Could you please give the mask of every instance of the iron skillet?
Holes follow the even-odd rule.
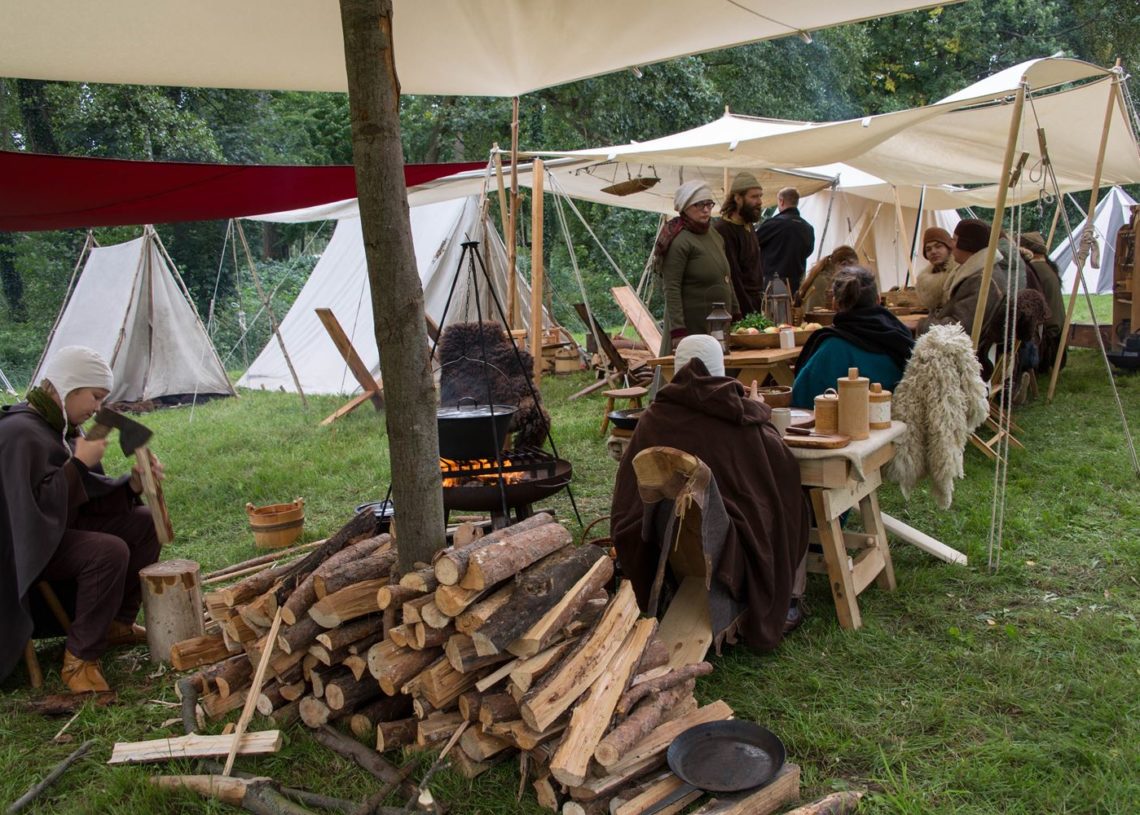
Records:
[[[786,757],[785,747],[776,735],[754,722],[727,720],[698,725],[681,733],[667,749],[668,766],[685,784],[642,814],[651,815],[680,800],[695,790],[726,793],[758,788],[770,782],[782,768]]]

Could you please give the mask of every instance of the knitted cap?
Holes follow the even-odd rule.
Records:
[[[679,185],[674,196],[674,205],[677,212],[681,213],[689,206],[700,201],[715,200],[711,188],[703,180],[695,179]]]
[[[734,194],[738,193],[742,194],[753,188],[762,188],[762,184],[758,180],[752,173],[744,171],[737,174],[733,180],[730,189],[730,193]]]
[[[85,387],[111,390],[114,382],[112,370],[102,356],[92,349],[84,346],[66,346],[56,351],[44,366],[42,378],[50,381],[59,396],[61,403],[66,403],[67,396],[74,390]]]
[[[674,369],[679,370],[690,361],[695,358],[701,359],[709,373],[714,376],[725,376],[724,353],[719,342],[710,335],[687,335],[679,342],[675,352]]]

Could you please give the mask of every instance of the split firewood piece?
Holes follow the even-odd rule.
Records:
[[[176,670],[183,671],[214,663],[228,658],[229,653],[221,633],[217,634],[194,637],[177,642],[172,645],[170,655],[172,667]]]
[[[280,679],[290,676],[295,666],[299,666],[308,655],[306,649],[296,650],[291,653],[275,653],[270,659],[269,670]]]
[[[633,671],[656,628],[657,620],[650,618],[637,621],[598,679],[591,686],[589,692],[574,708],[568,728],[550,765],[551,774],[559,781],[568,786],[579,785],[585,780],[590,759],[609,726],[615,708],[633,675]]]
[[[421,610],[424,606],[430,603],[434,603],[434,594],[425,594],[424,596],[418,597],[405,601],[400,607],[403,624],[408,625],[423,621]]]
[[[510,672],[519,666],[524,661],[516,658],[502,664],[490,673],[478,680],[476,684],[476,689],[481,692],[485,692],[501,682],[509,676]]]
[[[581,801],[569,800],[564,803],[561,811],[563,815],[611,815],[612,799],[603,798],[599,798],[589,801]]]
[[[560,524],[551,523],[511,535],[487,545],[478,548],[470,554],[466,570],[458,585],[464,588],[482,590],[515,574],[546,556],[574,542],[572,534]]]
[[[354,654],[344,658],[341,663],[342,665],[350,670],[355,678],[359,680],[363,676],[368,673],[368,669],[366,656],[359,654]]]
[[[424,623],[415,623],[412,630],[412,636],[408,641],[409,647],[419,650],[445,645],[451,636],[455,634],[455,630],[453,626],[442,628],[434,628]]]
[[[291,625],[285,626],[278,635],[277,646],[283,653],[290,654],[298,650],[304,652],[320,633],[327,630],[306,614],[302,619]]]
[[[499,722],[514,721],[519,720],[519,708],[517,703],[509,694],[501,693],[499,694],[489,694],[482,697],[477,716],[479,722],[485,727],[492,725]]]
[[[461,673],[469,673],[490,666],[502,663],[511,659],[510,654],[496,653],[488,655],[480,655],[477,650],[472,638],[461,634],[455,634],[448,639],[445,646],[445,652],[453,668]]]
[[[695,680],[689,678],[679,685],[675,685],[650,697],[634,710],[632,714],[606,735],[596,747],[594,755],[600,764],[607,769],[615,765],[637,744],[650,734],[662,721],[667,712],[691,695],[695,686]]]
[[[712,673],[712,665],[707,662],[700,662],[672,670],[662,676],[644,681],[639,681],[636,676],[634,682],[622,697],[615,711],[620,715],[627,715],[639,701],[649,695],[658,693],[666,689],[684,682],[688,679],[706,675]]]
[[[235,615],[222,624],[222,630],[232,641],[244,644],[255,641],[266,634],[266,630],[258,626],[252,626],[243,618],[239,615]]]
[[[189,758],[200,758],[226,756],[235,740],[234,736],[226,735],[211,736],[192,734],[185,736],[138,742],[120,742],[115,744],[108,764],[147,763]],[[283,743],[282,733],[278,730],[245,733],[239,737],[237,749],[241,755],[253,755],[279,752]]]
[[[311,686],[313,696],[317,698],[323,698],[326,683],[342,676],[351,676],[350,672],[342,666],[338,665],[330,668],[318,667],[311,672],[309,681]]]
[[[291,568],[291,564],[283,564],[254,574],[230,586],[210,593],[218,598],[226,606],[231,608],[248,603],[271,589],[286,573]]]
[[[641,676],[657,668],[668,665],[670,656],[667,644],[659,637],[655,637],[645,651],[639,664],[636,669],[635,674],[634,685],[640,680]]]
[[[457,617],[469,606],[476,602],[484,594],[484,590],[473,590],[454,585],[440,585],[434,592],[434,603],[441,612],[451,617]]]
[[[638,815],[654,807],[676,792],[679,788],[686,786],[685,782],[673,774],[669,775],[619,806],[613,811],[613,815]],[[699,789],[692,789],[689,793],[669,806],[654,811],[660,813],[679,813],[705,793]]]
[[[563,732],[566,728],[567,722],[563,720],[555,722],[545,730],[539,731],[533,729],[522,720],[511,723],[510,732],[510,737],[521,750],[532,750]]]
[[[209,686],[214,688],[221,698],[225,698],[247,685],[253,673],[253,667],[248,659],[243,654],[225,660],[206,672],[207,681]]]
[[[509,601],[515,588],[515,583],[508,583],[485,599],[475,603],[455,618],[456,629],[461,633],[469,635],[479,628]]]
[[[420,612],[422,618],[421,622],[437,629],[445,628],[453,624],[453,616],[444,613],[433,600],[421,607]]]
[[[276,612],[278,604],[274,588],[271,588],[264,593],[255,598],[250,602],[237,607],[239,615],[253,627],[268,628],[271,624]]]
[[[289,702],[296,701],[305,695],[308,685],[300,675],[299,665],[298,668],[298,680],[287,684],[279,684],[279,689],[282,697]]]
[[[632,586],[628,581],[624,581],[605,613],[594,628],[582,638],[576,649],[564,659],[560,665],[542,678],[537,686],[528,691],[520,706],[521,718],[536,730],[544,730],[568,709],[593,683],[601,674],[634,625],[639,612]]]
[[[358,556],[354,559],[340,564],[331,570],[317,569],[313,575],[313,587],[316,598],[320,599],[345,587],[365,580],[388,576],[397,559],[396,552],[384,546],[365,556]]]
[[[544,809],[559,813],[561,807],[560,797],[552,782],[549,774],[545,774],[533,780],[533,787],[538,804]]]
[[[465,721],[458,711],[449,712],[435,711],[425,719],[417,723],[416,744],[420,747],[427,747],[447,741],[459,726]]]
[[[532,687],[535,681],[554,668],[577,642],[576,638],[558,643],[528,659],[522,661],[510,673],[510,683],[524,693]]]
[[[479,710],[483,694],[477,690],[472,689],[461,693],[457,700],[458,709],[465,720],[472,722],[479,722]]]
[[[432,567],[426,567],[412,572],[408,572],[400,577],[399,585],[412,589],[421,593],[433,592],[438,587],[439,582]]]
[[[339,565],[369,556],[383,546],[391,547],[391,539],[388,535],[367,536],[349,545],[344,545],[348,539],[342,540],[336,552],[314,563],[306,569],[306,576],[298,582],[281,604],[283,611],[282,615],[285,622],[292,625],[302,618],[309,607],[318,599],[315,592],[315,580],[318,573],[323,577],[336,569]],[[337,538],[360,519],[359,515],[333,537]],[[323,549],[319,549],[310,556],[318,555]],[[293,579],[299,575],[292,575]]]
[[[411,745],[415,743],[418,720],[414,716],[401,719],[378,722],[376,726],[376,751],[383,752]]]
[[[207,718],[212,721],[216,721],[234,710],[241,708],[244,704],[248,691],[246,687],[223,697],[216,692],[209,693],[201,696],[199,702]]]
[[[560,636],[561,629],[572,621],[592,597],[609,582],[613,575],[613,561],[598,547],[590,547],[598,550],[598,555],[589,568],[555,605],[547,610],[544,615],[520,636],[507,645],[507,650],[519,657],[529,657],[536,654]],[[520,592],[529,589],[528,580],[525,576],[520,582]]]
[[[339,675],[326,682],[324,700],[331,710],[338,711],[351,712],[361,705],[381,695],[381,690],[371,676],[356,680],[350,672],[346,675]]]
[[[461,693],[474,687],[479,676],[476,672],[462,673],[454,669],[445,655],[419,674],[420,687],[427,700],[438,710],[445,710],[455,703]]]
[[[410,639],[414,634],[414,628],[406,624],[392,627],[388,631],[387,636],[394,644],[400,648],[408,648]]]
[[[618,762],[607,769],[611,775],[618,775],[647,758],[661,754],[675,738],[687,729],[696,725],[714,721],[725,720],[732,717],[732,710],[722,699],[699,708],[691,714],[660,725],[623,755]]]
[[[256,709],[258,713],[264,716],[269,716],[274,710],[283,705],[288,701],[281,695],[281,687],[278,682],[274,681],[263,686],[257,698],[256,705]]]
[[[300,718],[299,705],[299,701],[293,700],[274,710],[267,718],[279,729],[283,729],[297,722]]]
[[[800,766],[787,762],[776,775],[774,779],[758,790],[731,795],[719,795],[695,811],[692,815],[763,815],[776,812],[787,804],[798,800],[800,793]],[[816,811],[808,808],[808,814]]]
[[[359,582],[346,587],[319,600],[308,609],[308,614],[325,628],[331,629],[362,616],[380,611],[376,595],[379,589],[387,585],[386,578],[377,578]]]
[[[464,521],[456,525],[456,526],[450,534],[451,540],[451,546],[455,548],[461,548],[466,546],[478,539],[484,536],[486,532],[483,526],[469,521]]]
[[[299,714],[302,721],[309,728],[316,729],[328,723],[332,717],[332,711],[323,700],[310,696],[305,696],[299,700]]]
[[[403,684],[433,663],[443,651],[439,648],[420,651],[399,648],[390,640],[384,640],[369,648],[367,659],[370,673],[379,683],[382,690],[389,696],[395,696]]]
[[[499,653],[543,619],[545,614],[560,603],[599,560],[610,560],[603,549],[593,546],[564,547],[549,555],[516,577],[516,588],[509,601],[471,635],[477,651],[482,655]],[[575,613],[581,606],[572,598]],[[607,567],[599,567],[603,573],[606,568],[612,569],[612,563]],[[558,525],[549,525],[543,529],[553,528]]]
[[[828,795],[816,801],[809,803],[788,811],[785,815],[851,815],[857,811],[860,800],[864,793],[860,791],[843,791]]]
[[[380,532],[381,519],[369,510],[364,510],[355,516],[335,533],[321,546],[293,564],[286,576],[283,587],[286,596],[298,586],[307,576],[348,547],[365,540],[375,537],[383,537]]]
[[[361,739],[371,739],[375,737],[377,725],[381,722],[409,717],[412,710],[410,697],[403,694],[393,697],[381,696],[357,708],[349,720],[350,730]]]
[[[376,604],[381,610],[396,609],[401,608],[404,603],[419,598],[422,594],[416,590],[397,584],[393,584],[385,582],[377,589]]]
[[[464,751],[460,750],[451,754],[452,767],[466,779],[471,780],[491,769],[510,754],[506,752],[501,752],[493,758],[487,761],[474,761]]]
[[[472,760],[479,762],[484,761],[500,753],[513,747],[513,743],[504,738],[482,732],[478,727],[468,727],[460,737],[459,746]]]
[[[354,644],[346,645],[331,651],[322,644],[315,642],[309,648],[308,653],[317,658],[320,663],[326,666],[331,666],[343,663],[344,659],[348,657]],[[365,653],[369,647],[382,639],[382,630],[377,630],[357,641]]]
[[[457,585],[466,572],[470,555],[475,551],[512,535],[528,531],[553,522],[553,516],[546,513],[539,513],[516,524],[493,532],[473,541],[466,546],[444,549],[435,557],[433,565],[435,575],[443,586]]]

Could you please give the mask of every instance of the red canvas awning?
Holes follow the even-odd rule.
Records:
[[[356,197],[353,166],[260,166],[157,162],[58,156],[0,151],[0,231],[28,231],[221,219],[249,216],[313,206]],[[405,165],[405,183],[409,187],[458,172],[481,168],[483,163]]]

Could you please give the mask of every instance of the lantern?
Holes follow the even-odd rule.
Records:
[[[711,311],[706,318],[706,332],[720,343],[723,353],[728,354],[726,336],[732,319],[731,314],[727,311],[723,302],[713,302]]]
[[[774,277],[769,283],[764,293],[762,303],[762,312],[774,325],[792,324],[791,297],[783,280]]]

